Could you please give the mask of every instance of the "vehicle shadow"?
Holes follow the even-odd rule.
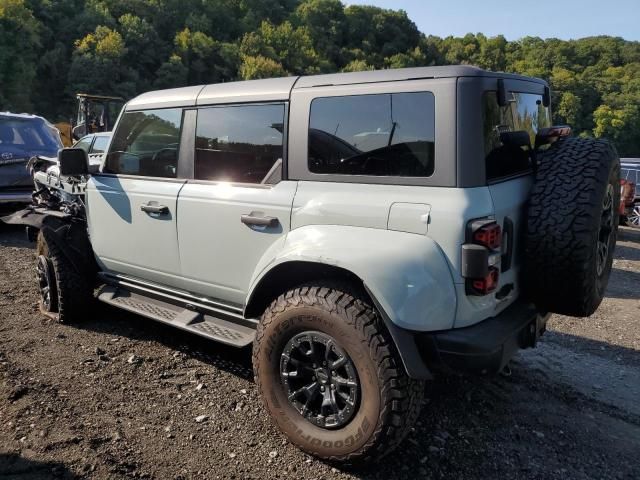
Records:
[[[0,453],[0,478],[5,479],[38,480],[48,480],[52,478],[63,479],[74,479],[78,478],[61,463],[57,462],[42,462],[24,458],[16,454],[6,453]]]
[[[640,229],[633,227],[619,227],[618,232],[618,240],[624,241],[635,242],[640,244]]]
[[[250,347],[239,349],[209,340],[179,329],[105,304],[95,299],[95,306],[91,310],[93,315],[73,326],[76,328],[89,330],[113,336],[120,336],[139,341],[155,341],[181,353],[244,379],[253,380]]]
[[[605,298],[631,299],[635,300],[640,299],[640,273],[624,269],[616,268],[612,268],[609,282],[605,294]]]
[[[640,242],[637,247],[633,246],[622,245],[618,243],[615,249],[615,258],[620,260],[635,261],[640,261]]]

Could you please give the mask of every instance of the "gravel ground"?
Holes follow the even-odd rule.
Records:
[[[420,421],[398,451],[381,462],[360,470],[342,470],[312,459],[287,443],[271,424],[261,406],[252,378],[249,351],[233,350],[99,303],[82,324],[61,326],[44,318],[37,310],[32,246],[23,240],[22,230],[1,226],[0,231],[0,479],[91,478],[156,478],[160,479],[267,478],[441,478],[640,479],[640,289],[640,230],[621,229],[608,295],[598,312],[587,320],[554,316],[538,349],[522,351],[512,363],[511,374],[487,379],[447,377],[428,384]]]

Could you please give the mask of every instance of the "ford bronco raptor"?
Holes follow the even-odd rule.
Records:
[[[419,414],[425,382],[441,372],[499,373],[519,348],[534,347],[551,312],[575,316],[590,316],[601,302],[610,272],[618,222],[620,164],[614,148],[607,141],[572,137],[570,127],[551,125],[549,86],[542,80],[460,65],[272,79],[191,87],[145,93],[127,103],[120,116],[99,172],[90,174],[84,150],[62,149],[58,162],[35,163],[35,204],[5,220],[26,225],[37,243],[37,271],[43,312],[63,323],[90,317],[93,298],[238,348],[252,345],[255,380],[267,411],[289,440],[309,453],[330,461],[355,462],[383,456],[401,441]]]

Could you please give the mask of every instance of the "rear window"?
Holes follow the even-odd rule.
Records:
[[[144,111],[128,112],[123,115],[119,123],[110,146],[103,172],[108,173],[171,178],[175,178],[177,174],[177,166],[182,117],[182,109],[161,109]]]
[[[386,94],[317,98],[311,103],[308,156],[308,166],[311,173],[374,176],[429,177],[434,171],[435,127],[435,97],[429,92]]]
[[[484,94],[483,102],[484,146],[487,177],[488,181],[525,172],[531,168],[531,148],[535,143],[535,138],[539,129],[551,126],[551,117],[549,108],[543,105],[542,95],[527,93],[509,92],[508,106],[500,107],[497,100],[496,92],[489,91]],[[528,137],[530,146],[523,146],[521,140]]]

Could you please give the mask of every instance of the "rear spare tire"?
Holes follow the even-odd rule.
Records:
[[[620,197],[619,179],[620,169],[619,159],[615,149],[608,141],[570,137],[559,141],[541,155],[528,208],[527,233],[525,252],[526,283],[529,295],[536,305],[550,312],[581,317],[591,315],[601,303],[610,273],[617,231]]]

